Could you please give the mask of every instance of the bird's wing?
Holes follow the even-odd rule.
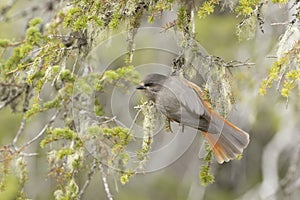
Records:
[[[184,108],[189,111],[199,116],[203,116],[205,113],[205,107],[201,99],[200,94],[196,94],[198,93],[191,87],[187,81],[177,76],[172,76],[167,80],[169,81],[165,82],[164,87],[166,87],[175,95],[177,99]],[[200,89],[198,86],[197,87]]]

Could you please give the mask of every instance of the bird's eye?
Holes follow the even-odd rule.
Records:
[[[144,86],[147,87],[153,86],[153,83],[149,82],[151,83],[145,83]]]

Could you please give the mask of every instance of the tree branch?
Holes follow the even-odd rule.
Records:
[[[19,127],[18,131],[13,140],[12,144],[14,149],[17,151],[19,150],[17,146],[16,145],[17,142],[19,138],[23,132],[25,127],[26,121],[26,119],[24,115],[23,116],[23,117]]]
[[[102,177],[102,179],[104,186],[105,191],[107,195],[108,200],[113,200],[112,194],[110,192],[109,186],[107,181],[106,172],[105,174],[104,169],[101,163],[98,167],[99,167]]]
[[[21,91],[19,92],[14,96],[10,98],[5,101],[4,102],[1,106],[0,104],[0,110],[7,106],[7,105],[11,103],[20,96],[23,92]]]
[[[94,162],[88,174],[88,177],[82,188],[79,193],[78,198],[79,199],[81,199],[88,186],[90,183],[92,177],[95,172],[95,171],[97,167],[97,164],[94,159]]]

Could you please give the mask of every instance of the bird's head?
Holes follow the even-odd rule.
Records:
[[[157,93],[162,89],[164,83],[168,77],[164,75],[158,74],[149,74],[144,78],[140,84],[136,89],[144,91],[148,99],[154,101],[155,103]]]

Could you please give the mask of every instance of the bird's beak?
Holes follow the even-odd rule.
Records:
[[[140,85],[136,87],[136,89],[141,90],[143,90],[147,88],[143,85]]]

